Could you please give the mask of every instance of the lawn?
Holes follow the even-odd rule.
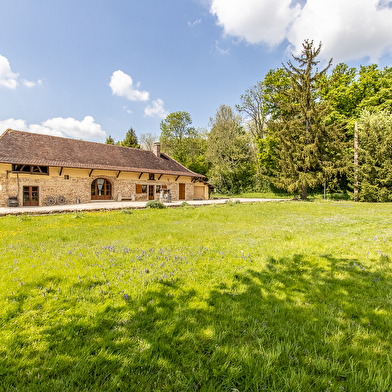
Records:
[[[351,391],[391,391],[392,365],[391,237],[392,229],[391,204],[355,204],[351,202],[315,202],[279,202],[168,209],[69,214],[46,216],[12,216],[0,218],[0,390],[11,391]]]

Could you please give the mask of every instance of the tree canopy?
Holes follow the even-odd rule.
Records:
[[[133,128],[131,127],[127,132],[125,137],[123,141],[119,142],[118,144],[125,147],[138,148],[140,148],[136,134]]]
[[[268,127],[277,143],[275,150],[277,155],[277,168],[274,172],[275,176],[272,180],[275,186],[282,188],[292,193],[299,190],[303,199],[307,199],[307,189],[315,187],[345,170],[345,162],[343,158],[343,152],[345,148],[343,128],[338,124],[326,123],[325,119],[330,110],[327,102],[320,100],[320,82],[323,76],[331,65],[332,59],[325,68],[319,71],[317,67],[318,63],[317,57],[321,50],[321,43],[316,49],[311,41],[306,40],[303,44],[303,49],[300,56],[293,56],[297,66],[290,61],[283,67],[290,80],[289,89],[276,86],[274,103],[280,112],[279,117],[271,119]],[[283,95],[286,99],[278,100],[279,95]]]
[[[220,191],[229,192],[233,193],[248,189],[249,185],[252,184],[255,169],[251,149],[249,136],[245,131],[241,124],[241,118],[235,114],[230,106],[221,105],[217,111],[214,118],[210,119],[211,129],[208,135],[208,139],[206,155],[206,160],[209,171],[208,176]]]

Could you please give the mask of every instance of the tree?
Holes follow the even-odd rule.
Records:
[[[261,138],[265,135],[266,121],[267,111],[265,103],[264,94],[264,87],[263,82],[259,82],[254,86],[246,90],[245,93],[240,96],[241,103],[236,105],[236,108],[240,113],[245,114],[246,118],[251,125],[249,128],[254,138]]]
[[[359,124],[359,166],[358,175],[360,187],[359,197],[361,201],[368,201],[370,202],[381,201],[385,202],[392,201],[392,113],[387,111],[379,111],[374,113],[364,110],[361,114]]]
[[[379,111],[392,111],[392,67],[386,67],[382,70],[377,69],[377,65],[373,65],[368,67],[361,67],[360,76],[359,81],[368,88],[367,94],[360,104],[360,108],[368,109],[374,112]]]
[[[125,137],[123,141],[119,142],[118,144],[125,147],[140,148],[136,134],[132,127],[127,131],[127,132]]]
[[[140,144],[142,149],[152,151],[154,143],[158,140],[158,136],[154,134],[150,133],[145,133],[140,136]]]
[[[192,121],[190,114],[184,111],[180,111],[169,114],[160,124],[161,133],[160,138],[161,148],[163,152],[165,152],[184,165],[187,160],[187,146],[189,139],[196,136],[196,132],[194,127],[191,127]]]
[[[105,145],[106,144],[114,145],[115,144],[114,140],[110,134],[105,141]]]
[[[275,96],[283,95],[286,99],[280,100],[274,99],[274,103],[279,110],[279,116],[272,118],[268,125],[273,137],[277,140],[277,163],[278,169],[273,172],[277,176],[272,179],[273,184],[292,193],[299,190],[303,199],[307,199],[307,190],[323,183],[328,179],[335,178],[339,172],[344,172],[346,166],[343,153],[346,146],[342,127],[334,124],[328,124],[325,120],[330,110],[327,102],[320,100],[320,82],[332,63],[332,58],[326,67],[320,71],[316,67],[319,61],[315,60],[321,51],[321,42],[316,49],[312,41],[305,40],[300,57],[292,56],[298,64],[297,68],[291,61],[282,66],[290,79],[290,88],[278,88],[273,91]]]
[[[240,116],[236,116],[230,106],[221,105],[215,115],[214,119],[210,119],[211,126],[211,130],[208,135],[206,161],[209,169],[208,176],[213,184],[217,186],[220,191],[236,193],[242,190],[245,190],[252,186],[254,177],[254,163],[252,160],[251,143],[251,137],[246,133],[241,125],[241,120]]]
[[[187,156],[184,165],[189,169],[197,173],[205,175],[207,174],[207,168],[205,159],[206,155],[207,145],[207,130],[203,128],[198,128],[193,136],[188,138],[186,141],[186,152]]]

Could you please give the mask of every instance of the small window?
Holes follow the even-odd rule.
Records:
[[[69,178],[69,175],[64,175],[64,179],[67,180],[69,180],[70,176]]]
[[[153,173],[149,173],[149,180],[155,180],[155,174]]]

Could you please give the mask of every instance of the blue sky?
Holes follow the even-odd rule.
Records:
[[[323,57],[334,57],[334,66],[341,60],[353,66],[375,62],[382,66],[392,66],[392,3],[388,0],[118,0],[34,0],[2,0],[0,4],[2,19],[2,33],[0,37],[0,133],[9,128],[99,141],[103,141],[110,134],[117,140],[122,140],[131,125],[138,135],[149,132],[159,135],[159,123],[167,114],[177,111],[188,111],[195,127],[207,127],[220,104],[235,105],[244,91],[262,79],[269,69],[278,67],[289,59],[290,53],[296,52],[305,38],[323,42]]]

